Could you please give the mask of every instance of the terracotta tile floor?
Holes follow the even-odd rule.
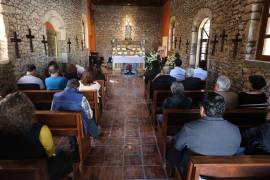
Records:
[[[144,96],[144,83],[142,78],[136,77],[119,76],[115,75],[110,78],[107,103],[103,111],[103,116],[100,125],[102,126],[103,132],[102,136],[97,139],[95,146],[90,149],[89,154],[84,164],[84,169],[80,179],[98,180],[100,179],[108,180],[137,179],[166,179],[166,173],[162,165],[160,154],[157,147],[154,131],[149,119],[149,114]]]

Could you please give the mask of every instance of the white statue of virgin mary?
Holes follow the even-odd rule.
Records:
[[[131,35],[132,31],[132,27],[129,22],[125,25],[125,40],[132,40]]]

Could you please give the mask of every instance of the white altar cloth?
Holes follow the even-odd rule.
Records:
[[[113,71],[115,68],[115,64],[121,64],[125,63],[132,64],[143,64],[143,69],[145,66],[145,62],[144,58],[146,57],[143,56],[112,56],[113,62]]]

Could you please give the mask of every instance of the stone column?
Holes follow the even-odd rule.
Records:
[[[191,47],[190,54],[189,65],[192,66],[190,65],[195,66],[196,64],[196,53],[197,49],[198,33],[198,28],[195,26],[193,26],[192,29],[192,34]]]

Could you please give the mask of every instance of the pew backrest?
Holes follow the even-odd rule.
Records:
[[[45,159],[35,159],[31,160],[0,160],[0,179],[3,180],[49,180],[47,169],[47,164]]]
[[[99,89],[99,93],[102,99],[102,107],[105,107],[105,99],[106,101],[105,96],[105,81],[103,80],[97,80],[97,81],[101,86],[100,91]]]
[[[221,157],[215,156],[192,156],[188,168],[187,176],[186,180],[199,180],[200,177],[208,179],[228,178],[247,178],[258,179],[262,178],[266,179],[270,179],[270,156],[225,156]]]

